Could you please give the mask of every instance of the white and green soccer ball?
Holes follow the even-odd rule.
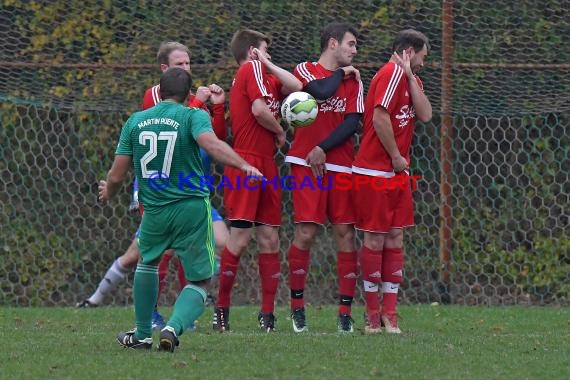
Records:
[[[298,128],[307,127],[315,121],[318,113],[318,104],[314,97],[305,92],[299,91],[298,92],[294,92],[287,96],[283,102],[281,108],[281,113],[282,117],[291,127]]]

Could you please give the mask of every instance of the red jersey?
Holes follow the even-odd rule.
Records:
[[[233,148],[237,151],[267,157],[273,159],[275,150],[275,134],[259,124],[252,112],[252,104],[255,100],[263,98],[276,119],[280,118],[280,106],[282,98],[281,91],[281,82],[274,76],[267,73],[265,65],[257,60],[252,60],[241,65],[237,71],[230,92],[230,98],[229,102],[231,126],[233,134]]]
[[[286,158],[287,162],[308,166],[305,161],[306,156],[314,147],[325,139],[337,127],[343,122],[346,114],[364,112],[363,82],[353,79],[343,80],[333,95],[324,101],[319,101],[319,110],[316,120],[309,127],[295,129],[293,142]],[[327,170],[350,173],[352,163],[354,159],[354,150],[352,138],[326,153],[326,164]],[[317,62],[305,62],[295,66],[294,75],[303,83],[303,88],[314,80],[326,78],[333,75],[334,71],[330,71]]]
[[[383,107],[389,113],[395,140],[400,154],[410,163],[410,148],[412,140],[414,123],[416,119],[416,115],[409,89],[408,79],[401,67],[392,62],[387,62],[376,74],[371,82],[366,99],[363,122],[364,130],[361,144],[353,165],[353,172],[368,175],[383,175],[377,171],[393,173],[392,161],[390,156],[377,136],[373,124],[373,116],[375,107]],[[423,86],[419,76],[414,77],[423,91]]]
[[[188,107],[192,107],[204,109],[209,114],[212,119],[212,123],[214,131],[217,137],[222,140],[225,140],[227,135],[227,130],[224,111],[224,104],[213,104],[211,113],[206,104],[195,98],[194,94],[189,96],[188,103]],[[145,91],[142,104],[142,111],[152,107],[161,102],[160,89],[160,85],[155,85]]]

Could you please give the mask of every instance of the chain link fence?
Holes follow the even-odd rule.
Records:
[[[72,0],[70,5],[58,2],[6,2],[0,10],[0,254],[0,305],[71,305],[91,293],[112,261],[126,250],[140,219],[127,211],[130,195],[127,187],[110,206],[97,205],[96,184],[110,166],[121,126],[128,116],[139,108],[144,90],[157,82],[160,74],[154,56],[161,40],[175,40],[188,44],[192,52],[192,70],[197,85],[215,82],[229,90],[236,67],[227,48],[232,34],[240,27],[250,27],[273,35],[272,60],[291,71],[297,62],[319,58],[319,31],[327,22],[341,20],[353,23],[361,33],[355,64],[361,71],[366,90],[377,69],[389,58],[392,38],[399,29],[414,27],[428,35],[433,49],[421,76],[435,113],[431,122],[415,126],[412,171],[422,177],[414,194],[417,227],[406,232],[405,282],[401,291],[402,303],[442,302],[465,304],[545,304],[568,305],[570,290],[570,201],[569,196],[570,48],[562,41],[570,32],[564,1],[493,2],[489,1],[420,1],[362,2],[349,10],[339,1],[186,2],[160,1],[89,2]],[[306,298],[312,304],[336,303],[335,250],[329,226],[324,226],[312,251]],[[238,304],[257,303],[259,292],[255,240],[242,260],[233,299]],[[293,238],[291,193],[284,192],[281,243],[284,279],[287,274],[285,254]],[[109,297],[107,303],[131,304],[132,277]],[[173,272],[169,279],[172,285],[161,301],[170,303],[177,289]],[[276,155],[283,176],[289,169],[283,162],[287,146]],[[283,305],[288,301],[288,288],[283,281],[278,298]],[[213,203],[224,214],[220,193],[213,193]]]

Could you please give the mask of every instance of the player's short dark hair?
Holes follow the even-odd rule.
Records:
[[[321,33],[321,37],[320,41],[321,47],[321,53],[325,51],[328,46],[328,41],[332,38],[336,39],[339,43],[341,43],[346,33],[349,32],[358,38],[358,31],[351,24],[338,22],[330,23],[324,27]]]
[[[159,65],[164,64],[169,65],[169,56],[173,51],[178,50],[185,52],[190,56],[190,52],[188,47],[178,42],[170,41],[161,43],[157,53],[157,61]]]
[[[230,45],[230,49],[232,54],[236,60],[238,64],[243,61],[247,59],[249,48],[252,46],[258,49],[264,40],[269,46],[271,43],[271,38],[263,33],[254,30],[248,29],[239,29],[233,36]]]
[[[407,29],[400,32],[396,36],[392,48],[392,52],[402,53],[406,48],[412,47],[416,53],[423,49],[424,44],[429,52],[431,48],[429,42],[428,38],[422,33],[416,30],[412,29]]]
[[[192,86],[192,78],[190,73],[179,67],[171,67],[162,74],[160,81],[160,92],[162,100],[172,99],[179,103],[184,103],[188,96]]]

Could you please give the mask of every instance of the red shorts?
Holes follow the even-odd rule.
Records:
[[[389,179],[369,176],[353,173],[353,202],[357,215],[355,228],[361,230],[376,233],[387,233],[392,229],[410,227],[414,225],[414,214],[412,192],[409,176],[406,174],[399,174]]]
[[[323,225],[327,219],[333,224],[354,224],[356,220],[352,202],[352,181],[350,173],[336,172],[328,171],[320,182],[313,176],[311,168],[300,165],[291,164],[291,173],[294,183],[290,183],[289,186],[292,190],[295,223],[310,222]]]
[[[258,181],[249,181],[246,176],[242,171],[226,166],[224,170],[224,177],[217,188],[223,189],[224,195],[224,203],[227,219],[232,220],[241,220],[260,223],[265,225],[280,226],[281,222],[281,189],[279,185],[278,171],[274,159],[240,152],[240,156],[250,164],[260,170],[269,182],[265,183]]]

